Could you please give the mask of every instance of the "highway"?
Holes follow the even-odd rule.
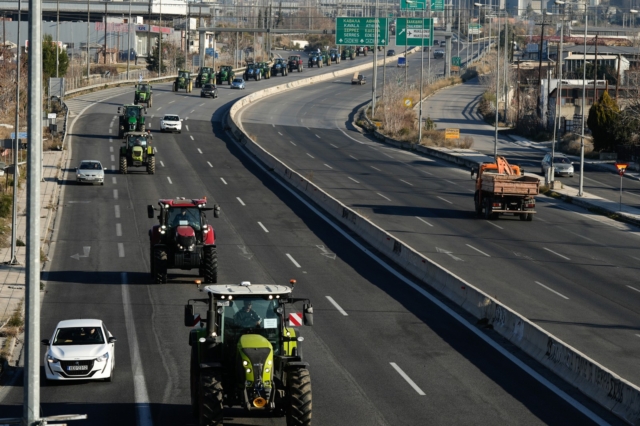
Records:
[[[194,425],[190,414],[188,329],[182,325],[183,305],[188,298],[201,297],[194,284],[194,272],[173,273],[166,285],[149,285],[148,231],[154,220],[147,219],[146,206],[164,197],[203,197],[223,207],[220,219],[210,218],[218,236],[219,282],[287,283],[290,278],[299,280],[293,295],[312,299],[315,309],[315,326],[302,329],[304,358],[310,363],[314,397],[314,425],[495,424],[587,424],[593,421],[619,422],[542,369],[538,372],[593,411],[584,411],[571,405],[507,359],[520,357],[507,346],[486,344],[496,336],[489,330],[478,330],[461,311],[462,323],[410,288],[396,271],[376,261],[352,244],[344,232],[321,219],[313,209],[273,179],[269,172],[254,163],[223,130],[222,115],[234,100],[253,90],[321,72],[326,68],[249,84],[244,93],[221,86],[219,99],[201,99],[197,90],[190,94],[170,92],[169,84],[154,85],[154,107],[148,111],[155,131],[162,113],[177,113],[184,119],[182,135],[153,132],[159,166],[156,175],[141,173],[117,174],[117,106],[132,101],[133,90],[119,89],[86,95],[72,102],[78,111],[85,107],[72,129],[70,168],[83,159],[98,159],[110,169],[103,187],[76,186],[72,169],[67,169],[53,242],[53,252],[42,309],[42,338],[48,337],[61,319],[90,317],[103,319],[118,341],[116,345],[117,365],[115,383],[42,383],[42,414],[87,413],[90,419],[73,425]],[[8,416],[21,416],[22,387],[19,381],[0,389],[2,413]],[[251,415],[237,409],[225,410],[225,424],[284,425],[285,419]],[[292,153],[300,150],[274,132],[302,132],[278,125],[280,112],[275,113],[274,123],[258,127],[260,140],[278,145],[284,140]],[[315,88],[293,91],[258,108],[284,109],[296,104],[291,100],[317,93]],[[298,144],[323,145],[311,132],[305,140],[295,138]],[[342,132],[319,129],[318,134],[326,138]],[[88,257],[73,257],[89,246]],[[339,159],[326,160],[337,166]]]

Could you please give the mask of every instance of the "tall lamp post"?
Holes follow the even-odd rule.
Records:
[[[556,110],[554,122],[554,131],[552,143],[551,164],[548,170],[549,176],[548,182],[553,182],[555,177],[555,169],[554,165],[556,136],[559,144],[561,136],[561,126],[562,90],[563,57],[563,43],[564,35],[563,31],[564,27],[565,7],[565,2],[560,0],[556,0],[554,4],[561,6],[562,11],[560,15],[561,19],[561,28],[559,49],[558,56],[558,75],[556,91]]]
[[[131,27],[132,29],[131,22],[131,1],[133,0],[129,0],[129,9],[128,26],[127,30],[128,38],[128,43],[127,64],[127,80],[131,79],[130,78],[130,67],[131,45]]]
[[[422,103],[423,93],[424,69],[424,30],[425,12],[427,8],[427,4],[424,2],[420,2],[416,1],[406,0],[408,4],[409,3],[414,3],[422,6],[422,20],[421,43],[421,56],[420,79],[420,84],[419,107],[419,120],[418,144],[420,144],[422,139],[422,135],[423,101]],[[430,45],[433,43],[430,37],[429,40]],[[431,25],[430,23],[429,34],[431,34]],[[430,8],[430,1],[428,4]],[[429,64],[430,66],[430,59]]]

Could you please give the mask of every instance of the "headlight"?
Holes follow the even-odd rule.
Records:
[[[47,355],[47,361],[50,363],[58,363],[61,362],[57,359],[48,354]]]
[[[242,366],[247,366],[248,364],[249,363],[245,360],[243,360],[242,364],[244,365]]]
[[[109,353],[107,352],[101,356],[97,358],[96,357],[96,362],[104,362],[108,360],[109,358]]]

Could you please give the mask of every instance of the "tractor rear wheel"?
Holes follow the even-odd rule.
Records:
[[[154,283],[159,284],[163,284],[167,282],[167,253],[164,249],[160,248],[154,248],[154,259],[153,257],[155,277],[153,277]]]
[[[121,155],[119,159],[119,170],[121,174],[127,174],[127,166],[128,166],[126,157]]]
[[[217,251],[216,246],[205,246],[203,250],[203,266],[204,284],[213,284],[217,283],[218,268]]]
[[[149,158],[148,156],[147,166],[147,170],[148,174],[155,174],[155,156],[150,156]]]
[[[287,426],[307,426],[311,424],[312,412],[312,402],[311,381],[308,369],[298,369],[288,373],[287,382],[287,390],[289,401],[286,418],[287,422]]]
[[[198,397],[199,413],[199,426],[215,426],[223,424],[223,393],[222,384],[218,375],[212,372],[201,372],[199,380],[199,393]]]
[[[152,106],[152,98],[150,97],[148,101],[148,107],[151,108]]]

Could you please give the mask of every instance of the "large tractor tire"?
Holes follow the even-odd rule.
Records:
[[[153,267],[155,275],[153,278],[154,283],[159,284],[163,284],[167,282],[167,253],[164,249],[160,248],[155,248],[153,252],[154,256],[152,260],[154,263],[154,267]]]
[[[289,401],[286,414],[287,426],[307,426],[311,424],[312,414],[312,402],[311,381],[308,369],[298,369],[288,373],[287,382],[287,392]]]
[[[127,160],[126,156],[122,156],[122,154],[119,158],[119,170],[121,174],[127,174],[128,168]]]
[[[477,217],[482,217],[482,205],[479,199],[479,191],[476,191],[474,198],[475,209]]]
[[[152,106],[152,97],[150,97],[148,101],[148,107],[151,108]]]
[[[213,284],[217,283],[218,270],[217,249],[215,246],[205,246],[203,250],[203,266],[204,284]]]
[[[199,412],[199,426],[215,426],[223,424],[223,390],[221,381],[218,374],[211,372],[201,372],[199,380],[198,404]]]
[[[155,174],[156,165],[155,164],[155,156],[151,156],[148,158],[147,165],[147,170],[148,174]]]

